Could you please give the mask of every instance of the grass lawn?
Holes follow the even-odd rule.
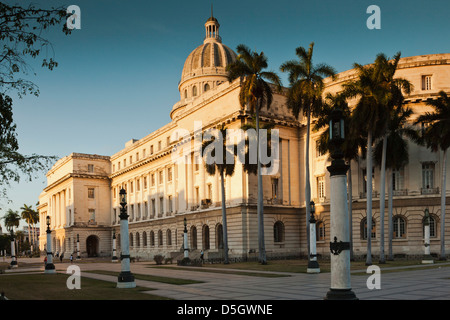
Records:
[[[169,284],[178,285],[182,285],[200,283],[204,283],[201,281],[191,280],[185,279],[156,276],[151,275],[139,274],[133,273],[135,279],[150,281],[160,282]],[[108,275],[117,276],[118,274],[117,272],[101,270],[88,270],[82,272],[90,272],[92,273]]]
[[[251,273],[247,271],[289,272],[290,273],[306,273],[308,261],[304,259],[293,259],[291,260],[268,260],[267,264],[263,265],[258,262],[245,262],[231,263],[227,265],[223,264],[204,264],[202,268],[180,267],[166,267],[169,268],[181,268],[187,270],[211,272],[210,268],[219,270],[214,271],[257,276],[280,276],[275,274]],[[391,270],[382,270],[384,269],[393,267],[414,266],[418,266],[418,268],[431,268],[434,266],[439,267],[440,261],[435,261],[435,265],[423,265],[420,260],[401,260],[387,261],[383,264],[378,264],[377,260],[373,259],[373,265],[378,265],[383,272],[391,272]],[[353,261],[351,264],[351,270],[366,270],[368,266],[365,265],[365,261]],[[329,260],[319,260],[319,266],[322,273],[330,272],[331,268]],[[247,272],[234,271],[236,270],[225,271],[222,269],[235,269],[244,270]],[[400,271],[417,270],[417,268],[408,269],[403,267]],[[162,267],[160,266],[152,266],[155,267]]]
[[[61,274],[44,274],[8,274],[0,275],[0,292],[4,292],[6,297],[11,300],[166,300],[166,298],[144,293],[141,291],[149,291],[149,288],[138,287],[129,289],[122,289],[116,288],[116,283],[87,278],[81,277],[81,289],[68,289],[66,283],[69,275]]]

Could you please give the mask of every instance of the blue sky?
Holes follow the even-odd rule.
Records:
[[[25,154],[35,153],[62,157],[74,152],[111,155],[123,149],[125,142],[133,138],[140,139],[170,121],[169,113],[172,107],[179,99],[178,84],[185,59],[203,41],[204,27],[213,3],[215,16],[219,21],[223,43],[233,49],[242,43],[257,51],[263,51],[269,59],[269,69],[278,72],[287,87],[286,76],[279,71],[279,66],[287,60],[295,58],[295,48],[315,42],[314,61],[328,63],[339,72],[351,69],[354,62],[365,64],[372,62],[377,54],[382,52],[391,57],[400,50],[403,57],[426,54],[450,52],[450,2],[446,0],[403,0],[397,1],[369,0],[271,1],[265,0],[195,1],[101,0],[36,1],[20,0],[21,5],[32,3],[42,7],[78,5],[81,10],[81,29],[66,37],[58,28],[43,34],[53,43],[53,51],[47,53],[60,64],[54,71],[42,69],[39,61],[29,61],[37,75],[28,77],[40,87],[40,97],[28,96],[20,99],[14,95],[14,114],[21,152]],[[42,190],[46,185],[45,172],[33,182],[24,181],[12,185],[8,195],[12,203],[0,200],[0,217],[8,209],[18,210],[24,203],[35,205]],[[365,23],[370,16],[366,11],[370,5],[378,5],[381,10],[381,30],[369,30]],[[20,1],[4,1],[10,5]]]

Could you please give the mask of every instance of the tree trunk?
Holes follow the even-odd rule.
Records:
[[[366,168],[366,201],[367,215],[366,219],[367,225],[367,250],[366,265],[372,265],[371,248],[372,219],[372,133],[369,129],[368,136],[367,145]]]
[[[441,179],[441,233],[441,247],[440,260],[446,260],[445,245],[445,216],[446,210],[445,206],[446,202],[446,165],[447,149],[446,149],[444,150],[443,151],[442,172]]]
[[[260,155],[261,150],[260,149],[259,124],[259,109],[255,107],[256,111],[256,123],[257,145],[257,169],[258,189],[257,206],[258,228],[258,232],[259,254],[259,261],[262,265],[267,263],[266,258],[265,246],[264,242],[264,226],[263,203],[263,190],[261,170]]]
[[[388,260],[393,261],[393,249],[392,245],[393,237],[393,219],[392,221],[393,215],[393,169],[391,168],[389,169],[389,173],[388,180],[389,178],[388,189],[388,227],[389,247]]]
[[[383,138],[382,161],[381,165],[380,190],[380,252],[379,263],[383,264],[385,263],[384,240],[384,229],[385,207],[385,192],[386,178],[385,180],[386,174],[386,163],[387,141],[387,137],[386,134]]]
[[[311,118],[310,110],[308,110],[307,115],[307,131],[306,135],[305,156],[305,198],[306,220],[306,230],[307,248],[307,252],[310,253],[310,237],[309,233],[310,233],[309,227],[310,211],[311,210],[310,205],[311,198],[310,177],[309,152],[310,146],[310,116]]]
[[[220,173],[221,181],[222,201],[222,210],[223,230],[223,235],[224,255],[224,262],[225,264],[229,264],[228,253],[228,248],[227,231],[227,227],[226,206],[226,200],[225,191],[224,178],[224,174],[223,169]]]

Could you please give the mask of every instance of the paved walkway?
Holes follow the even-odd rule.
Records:
[[[322,300],[330,288],[330,273],[311,274],[297,273],[284,273],[288,277],[263,277],[211,272],[199,272],[192,270],[192,267],[186,267],[182,270],[177,269],[149,267],[152,262],[137,262],[131,264],[131,271],[135,274],[145,274],[203,281],[203,283],[184,285],[174,285],[136,279],[136,285],[152,289],[149,293],[178,300]],[[442,267],[415,271],[413,266],[413,270],[381,273],[380,289],[368,289],[367,281],[371,274],[358,275],[353,272],[351,278],[352,289],[360,300],[450,300],[450,263],[444,263]],[[113,282],[117,282],[117,276],[112,276],[83,272],[89,270],[107,270],[119,273],[121,268],[120,263],[112,263],[108,261],[97,263],[82,262],[78,264],[76,260],[72,263],[80,267],[82,276]],[[55,265],[58,272],[65,272],[70,263],[62,263],[58,261]],[[19,272],[43,270],[43,266],[37,266],[30,268],[17,268]],[[366,269],[359,271],[365,273]],[[27,262],[24,257],[22,262]],[[207,266],[200,269],[206,270]]]

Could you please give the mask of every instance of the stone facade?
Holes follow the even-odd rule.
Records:
[[[214,17],[205,23],[206,36],[204,43],[193,51],[186,61],[179,86],[181,100],[172,107],[170,114],[172,121],[154,132],[138,140],[132,139],[125,144],[125,148],[110,157],[80,154],[74,154],[59,160],[47,174],[48,184],[40,197],[41,230],[46,230],[45,215],[51,215],[55,251],[72,253],[75,248],[75,239],[79,236],[81,253],[85,256],[111,256],[113,230],[118,235],[117,248],[120,253],[119,189],[127,189],[130,249],[130,255],[151,260],[157,253],[174,259],[182,257],[184,219],[186,217],[191,258],[197,258],[202,248],[207,259],[221,258],[223,254],[220,177],[208,175],[202,163],[197,149],[205,133],[224,125],[229,129],[238,129],[251,120],[249,111],[240,107],[238,98],[240,87],[239,80],[229,83],[226,79],[225,66],[236,58],[236,54],[223,44],[218,34],[219,24]],[[264,193],[264,216],[265,244],[268,256],[293,256],[306,255],[306,226],[304,190],[304,157],[306,130],[305,118],[296,119],[287,108],[284,94],[275,94],[272,106],[261,111],[261,119],[274,121],[279,132],[279,171],[271,175],[263,175]],[[423,253],[422,221],[426,207],[434,218],[431,253],[439,253],[440,227],[440,166],[442,155],[410,143],[410,162],[397,175],[395,195],[393,202],[396,234],[393,243],[395,254],[419,255]],[[255,175],[245,173],[241,165],[237,164],[234,175],[226,178],[225,187],[230,257],[241,258],[257,257],[258,246],[256,205],[257,195],[257,180]],[[450,54],[436,54],[401,59],[397,76],[411,80],[415,89],[406,99],[417,115],[428,110],[425,101],[436,98],[439,89],[450,93]],[[330,163],[327,155],[319,155],[315,149],[315,143],[320,133],[312,132],[310,145],[311,189],[318,220],[317,253],[324,256],[329,255],[329,175],[326,168]],[[364,256],[366,249],[364,227],[365,209],[364,175],[365,161],[352,161],[353,245],[355,255]],[[372,253],[377,254],[379,246],[379,168],[374,169],[373,219],[375,223]],[[336,80],[326,79],[326,92],[339,92],[342,83],[355,77],[355,70],[350,70],[339,74]],[[385,218],[385,247],[387,252],[388,222]],[[44,231],[39,243],[43,250],[46,241]]]

